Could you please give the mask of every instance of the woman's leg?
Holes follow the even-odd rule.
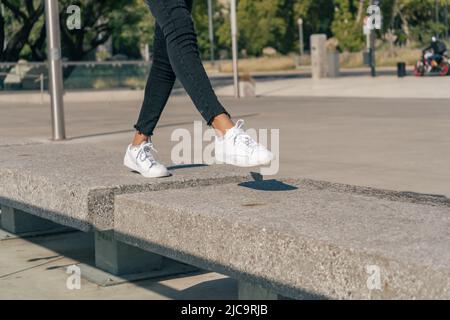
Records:
[[[134,127],[137,131],[133,143],[134,145],[138,145],[142,142],[148,140],[148,137],[152,135],[158,121],[170,95],[176,78],[175,74],[172,69],[168,55],[166,43],[163,33],[159,25],[156,22],[153,49],[153,61],[150,73],[147,82],[145,90],[144,99],[139,116],[138,120]]]
[[[168,57],[173,71],[184,87],[208,125],[213,125],[214,121],[218,129],[223,133],[227,129],[234,127],[227,112],[217,99],[205,70],[201,61],[197,43],[197,39],[190,11],[192,7],[192,0],[146,0],[150,9],[162,31],[166,42]],[[216,116],[224,114],[218,118],[215,122]]]
[[[165,47],[158,41],[159,50],[155,51],[155,60],[146,90],[146,99],[136,128],[140,133],[134,141],[144,139],[151,135],[170,94],[176,76],[181,82],[197,108],[208,124],[213,126],[224,136],[215,140],[216,157],[219,161],[243,166],[267,164],[274,156],[265,148],[257,143],[242,130],[243,121],[239,121],[235,127],[228,114],[217,98],[201,62],[197,43],[197,39],[190,11],[192,7],[192,0],[145,0],[153,14],[160,29],[157,28],[158,40],[165,39]],[[137,147],[129,146],[124,159],[125,165],[147,177],[161,177],[169,174],[167,168],[155,161],[151,153],[152,143],[146,143]],[[157,52],[163,53],[162,47],[166,48],[167,56],[156,57]]]

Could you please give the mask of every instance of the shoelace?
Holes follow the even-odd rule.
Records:
[[[147,160],[149,160],[150,164],[150,169],[156,162],[156,161],[151,151],[153,151],[157,153],[157,151],[154,147],[152,143],[146,143],[140,149],[137,155],[140,161],[144,162]]]
[[[246,150],[250,150],[250,153],[254,151],[257,144],[254,139],[243,130],[244,122],[244,120],[238,120],[233,131],[233,133],[232,138],[235,144],[239,144],[245,147]]]

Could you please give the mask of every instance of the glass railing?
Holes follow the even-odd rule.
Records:
[[[153,62],[127,60],[129,61],[104,61],[100,62],[92,61],[83,61],[77,62],[69,61],[63,62],[64,86],[65,90],[92,90],[125,89],[139,90],[145,88],[147,77]],[[39,91],[43,92],[48,90],[48,67],[46,62],[30,62],[0,63],[0,92],[13,91],[17,92],[24,91]],[[205,60],[204,66],[209,75],[213,87],[218,87],[232,84],[231,68],[232,64],[230,60],[218,60],[214,63]],[[247,73],[246,69],[249,68],[250,70],[256,66],[261,67],[262,62],[249,60],[248,62],[242,61],[240,71],[243,74]],[[175,84],[175,89],[181,89],[181,84],[177,81]],[[283,64],[280,70],[284,70],[286,61],[282,61]],[[288,60],[289,68],[292,63],[289,58],[284,58]],[[273,70],[278,70],[279,65],[275,65]],[[175,92],[184,92],[182,89]]]
[[[138,61],[110,61],[106,62],[63,62],[64,87],[68,90],[103,89],[120,88],[137,89],[141,89],[145,87],[146,79],[152,62]],[[46,63],[22,63],[0,63],[0,90],[7,91],[47,90],[48,86],[48,68]]]

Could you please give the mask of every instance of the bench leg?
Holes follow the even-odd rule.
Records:
[[[258,285],[239,280],[238,285],[238,296],[239,300],[278,300],[281,298],[278,294],[274,292],[269,289],[264,288]]]
[[[95,231],[95,261],[97,268],[101,269],[117,276],[122,275],[143,273],[153,270],[160,270],[163,266],[163,257],[143,250],[116,240],[114,236],[114,231]]]
[[[7,206],[1,205],[1,225],[2,229],[14,234],[34,233],[35,232],[48,231],[52,229],[59,228],[59,225],[50,221],[16,209]]]

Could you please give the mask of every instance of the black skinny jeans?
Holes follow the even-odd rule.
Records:
[[[151,136],[170,95],[176,78],[180,81],[200,113],[209,126],[217,115],[224,113],[229,115],[217,98],[202,64],[197,43],[197,38],[191,14],[193,0],[145,0],[156,21],[154,43],[153,62],[146,86],[144,99],[138,120],[134,128],[144,135]]]

